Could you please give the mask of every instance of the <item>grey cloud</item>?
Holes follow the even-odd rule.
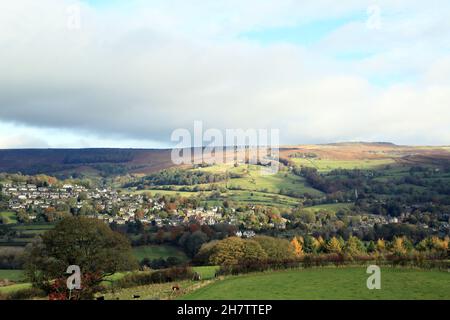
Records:
[[[284,44],[265,46],[250,42],[227,39],[219,41],[183,34],[170,29],[177,25],[174,21],[132,25],[116,25],[93,10],[86,8],[85,26],[79,31],[66,30],[60,16],[52,20],[52,11],[64,12],[63,7],[53,0],[44,0],[42,6],[50,12],[46,23],[40,24],[39,16],[29,16],[36,20],[12,37],[3,37],[5,28],[0,28],[0,46],[7,49],[0,51],[0,119],[33,126],[88,131],[99,135],[167,141],[175,128],[191,128],[195,120],[203,120],[206,126],[222,129],[229,128],[281,128],[282,143],[323,142],[341,140],[389,138],[396,141],[421,143],[417,137],[423,136],[423,141],[447,142],[450,138],[449,129],[441,128],[442,122],[450,122],[450,111],[443,107],[450,103],[448,83],[442,82],[449,77],[436,71],[431,62],[426,67],[433,70],[433,76],[420,86],[378,88],[371,85],[355,69],[343,70],[318,52]],[[347,35],[337,34],[336,43]],[[357,65],[362,69],[371,69],[370,65]],[[347,4],[352,7],[357,4],[351,1]],[[436,125],[441,129],[431,131]]]

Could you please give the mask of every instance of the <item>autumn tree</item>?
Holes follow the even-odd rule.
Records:
[[[269,259],[274,260],[284,260],[293,259],[296,257],[293,249],[290,242],[288,240],[284,239],[277,238],[265,236],[257,236],[252,239],[258,242],[267,254]]]
[[[361,254],[365,252],[365,248],[364,245],[361,240],[354,236],[350,236],[346,243],[345,244],[344,249],[345,253],[346,253],[352,256],[356,256]]]
[[[342,251],[342,245],[340,241],[335,237],[333,237],[327,242],[326,247],[327,252],[332,253],[341,253]]]
[[[405,246],[405,239],[402,237],[394,237],[394,238],[391,243],[391,247],[390,249],[393,254],[399,256],[404,256],[407,252],[407,250]]]
[[[241,261],[244,256],[244,242],[241,238],[237,237],[230,237],[220,241],[215,245],[211,255],[209,259],[210,263],[214,265],[236,265]]]
[[[267,253],[264,250],[259,243],[253,240],[244,240],[243,255],[242,259],[241,257],[241,262],[254,262],[266,260],[268,257]]]
[[[104,223],[95,219],[83,217],[70,217],[62,220],[52,229],[43,234],[38,242],[34,242],[27,250],[25,269],[27,277],[34,286],[50,292],[55,279],[60,279],[65,276],[67,268],[72,265],[76,265],[80,267],[83,279],[90,279],[82,285],[82,293],[81,298],[91,298],[98,286],[106,277],[119,271],[130,270],[137,268],[137,262],[133,256],[129,241],[122,235],[113,231]]]
[[[294,237],[291,242],[292,247],[293,247],[294,252],[297,257],[301,257],[304,255],[303,248],[303,240],[302,238],[300,242],[297,238],[298,237]]]
[[[381,253],[382,251],[383,253],[386,249],[386,243],[384,239],[378,239],[376,243],[376,250]]]

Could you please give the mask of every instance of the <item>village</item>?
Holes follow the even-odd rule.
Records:
[[[166,210],[166,203],[142,194],[129,194],[108,188],[101,189],[97,188],[90,189],[77,185],[65,184],[60,187],[51,186],[47,187],[39,187],[33,184],[20,183],[22,184],[3,184],[3,194],[9,198],[8,208],[16,212],[28,212],[28,218],[32,221],[38,217],[34,212],[49,210],[50,208],[67,207],[72,209],[81,210],[87,207],[86,216],[103,220],[108,223],[114,223],[121,225],[138,220],[145,224],[153,224],[159,226],[167,225],[174,226],[180,225],[195,221],[196,223],[212,225],[222,222],[233,222],[233,218],[225,221],[218,207],[205,209],[201,207],[193,209],[173,210],[167,214]]]
[[[67,208],[64,210],[79,212],[88,217],[99,219],[109,224],[125,225],[131,222],[139,221],[144,224],[151,224],[159,227],[166,226],[177,226],[195,223],[202,225],[212,225],[223,223],[239,226],[246,230],[236,235],[246,237],[252,237],[255,229],[266,228],[285,229],[290,220],[281,217],[278,221],[268,221],[258,220],[256,226],[253,220],[253,210],[245,213],[237,212],[234,208],[229,208],[227,213],[221,206],[188,208],[171,208],[160,198],[143,193],[128,193],[110,188],[87,188],[83,186],[74,184],[64,184],[57,186],[47,186],[43,187],[32,184],[22,183],[7,183],[3,185],[2,192],[9,200],[8,205],[9,209],[26,216],[28,222],[36,222],[38,218],[38,212],[46,212],[60,208]],[[371,228],[376,224],[380,225],[392,223],[400,223],[405,217],[387,217],[376,215],[366,215],[353,218],[351,226],[352,232],[365,231]],[[331,223],[318,218],[315,222],[309,223],[307,228],[311,231],[318,230]]]

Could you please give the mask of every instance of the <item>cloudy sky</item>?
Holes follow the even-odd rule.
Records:
[[[401,144],[450,145],[450,2],[446,0],[313,0],[114,0],[2,0],[0,4],[0,148],[49,147],[166,147],[171,145],[170,134],[177,128],[191,129],[195,120],[201,120],[207,128],[229,129],[268,128],[280,129],[282,144],[322,143],[340,141],[389,141]]]

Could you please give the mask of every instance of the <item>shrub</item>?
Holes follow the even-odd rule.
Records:
[[[121,288],[128,288],[130,287],[147,285],[157,283],[164,283],[182,280],[193,279],[194,273],[192,269],[186,266],[180,267],[175,267],[167,269],[150,272],[142,272],[129,274],[114,283],[113,286]]]
[[[6,294],[6,299],[9,300],[27,300],[32,299],[38,297],[44,297],[48,295],[42,290],[37,288],[27,288],[29,289],[24,289],[13,292],[7,295]]]
[[[258,242],[267,255],[269,260],[284,260],[295,259],[295,254],[294,249],[288,240],[284,239],[276,238],[265,236],[258,236],[253,238],[254,241]]]
[[[23,267],[24,261],[24,256],[23,249],[19,248],[5,248],[0,251],[0,269],[19,269]]]

